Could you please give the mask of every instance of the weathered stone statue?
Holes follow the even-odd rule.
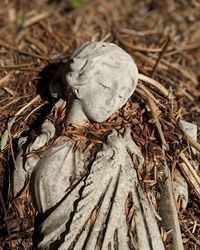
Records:
[[[139,168],[142,168],[143,158],[139,149],[132,139],[131,132],[127,126],[123,135],[118,134],[114,128],[101,148],[92,157],[89,152],[83,151],[86,141],[82,141],[80,147],[74,151],[75,142],[69,141],[63,135],[44,151],[37,151],[48,143],[55,135],[55,126],[48,120],[41,126],[41,133],[32,144],[28,144],[25,137],[19,141],[19,153],[16,161],[17,165],[13,180],[13,190],[15,197],[23,187],[26,179],[30,178],[32,195],[41,220],[38,231],[38,240],[37,245],[38,249],[117,249],[162,250],[164,247],[153,210],[140,185],[132,159],[134,153],[138,158]],[[66,118],[66,124],[73,123],[83,127],[90,121],[103,122],[124,105],[135,90],[138,79],[138,70],[133,60],[127,53],[117,46],[111,43],[99,42],[85,44],[75,51],[71,57],[68,65],[64,72],[64,96],[71,102],[71,107]]]

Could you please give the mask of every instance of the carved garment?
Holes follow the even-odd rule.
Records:
[[[62,140],[53,146],[40,156],[30,174],[33,195],[39,214],[43,218],[37,230],[37,245],[38,249],[60,249],[64,250],[71,249],[137,249],[144,250],[149,249],[160,250],[164,249],[156,219],[152,211],[148,201],[138,181],[136,171],[132,159],[132,154],[138,155],[139,167],[143,164],[143,158],[139,149],[133,141],[128,128],[123,136],[119,135],[114,129],[108,137],[107,141],[97,153],[93,160],[89,159],[89,155],[85,153],[80,149],[74,151],[74,143],[68,141]],[[75,184],[70,185],[71,180],[77,180]]]

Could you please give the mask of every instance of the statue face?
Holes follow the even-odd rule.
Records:
[[[133,80],[129,78],[129,82],[126,82],[126,86],[124,86],[124,82],[123,75],[118,76],[116,71],[112,69],[112,77],[104,68],[104,72],[98,71],[98,74],[95,74],[93,78],[88,80],[87,85],[81,88],[80,98],[83,110],[88,118],[90,120],[98,122],[102,122],[109,118],[110,116],[124,105],[128,99],[132,94],[134,90],[133,85]]]
[[[83,46],[83,50],[79,49],[75,56],[71,58],[70,71],[66,73],[65,78],[68,85],[72,90],[76,97],[80,100],[82,109],[90,121],[102,122],[109,118],[112,114],[122,107],[133,93],[137,84],[138,76],[138,70],[132,58],[127,53],[117,46],[113,44],[100,42],[98,43],[91,43],[91,50],[89,45]]]

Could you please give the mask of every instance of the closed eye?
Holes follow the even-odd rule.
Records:
[[[108,89],[112,89],[110,87],[101,83],[99,83],[102,87],[103,85],[103,88]]]

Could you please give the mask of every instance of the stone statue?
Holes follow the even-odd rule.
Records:
[[[80,147],[74,150],[75,142],[67,140],[65,136],[61,136],[44,151],[39,149],[48,144],[54,138],[56,127],[47,119],[41,127],[41,133],[32,143],[28,143],[27,138],[19,139],[19,151],[16,161],[17,167],[14,173],[13,182],[13,192],[15,197],[24,186],[26,178],[29,178],[33,199],[39,215],[39,225],[37,235],[37,249],[117,249],[162,250],[164,247],[155,215],[149,202],[138,180],[137,173],[132,160],[133,154],[137,156],[139,164],[138,168],[142,168],[143,158],[140,150],[134,142],[131,135],[131,129],[126,127],[123,136],[113,129],[100,149],[92,156],[83,150],[87,141],[82,141]],[[71,106],[66,117],[66,124],[76,124],[84,127],[89,121],[101,123],[107,119],[125,104],[134,91],[138,81],[138,70],[132,58],[124,51],[115,44],[102,42],[92,42],[83,45],[73,53],[63,73],[63,93]]]

